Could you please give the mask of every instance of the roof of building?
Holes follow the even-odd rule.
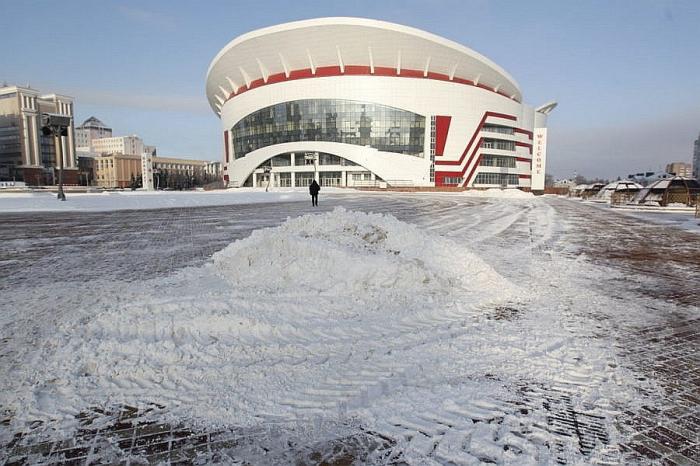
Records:
[[[343,72],[346,67],[369,67],[373,73],[376,68],[389,69],[424,77],[436,76],[444,80],[466,81],[494,91],[508,98],[521,101],[522,95],[518,84],[505,70],[484,56],[454,41],[414,28],[382,21],[359,18],[334,17],[313,19],[282,24],[253,31],[235,38],[216,55],[207,71],[206,94],[212,108],[218,115],[222,103],[233,93],[247,88],[258,81],[266,83],[269,77],[282,74],[288,78],[293,72],[311,69],[314,74],[317,68],[340,67]]]
[[[80,128],[88,128],[86,127],[101,128],[110,129],[110,128],[106,126],[107,125],[94,116],[91,116],[82,123],[79,127]]]

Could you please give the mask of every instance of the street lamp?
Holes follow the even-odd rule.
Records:
[[[57,114],[45,113],[41,115],[42,133],[46,136],[54,136],[56,147],[57,157],[59,160],[59,182],[57,199],[65,202],[66,198],[63,188],[63,165],[62,136],[68,136],[68,128],[71,124],[71,117]]]
[[[263,170],[264,172],[267,176],[267,181],[266,192],[270,191],[269,190],[271,178],[271,166],[265,166]]]
[[[318,183],[318,171],[319,153],[317,152],[307,152],[304,157],[305,159],[306,164],[309,164],[309,162],[312,162],[314,167],[314,181],[315,179]]]

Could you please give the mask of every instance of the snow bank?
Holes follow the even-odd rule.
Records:
[[[304,189],[295,190],[291,189],[265,191],[261,189],[251,189],[247,190],[203,191],[110,191],[98,193],[68,193],[66,202],[57,201],[55,193],[48,192],[34,193],[0,193],[0,213],[54,211],[103,211],[193,207],[276,202],[305,201],[309,198],[308,191]]]
[[[524,191],[517,189],[508,189],[491,188],[484,190],[467,190],[462,193],[464,196],[473,197],[487,197],[496,198],[519,199],[531,199],[535,197],[533,193]]]
[[[300,289],[343,296],[369,292],[374,296],[386,295],[397,296],[420,293],[449,293],[452,288],[461,286],[463,291],[490,290],[499,284],[500,278],[493,270],[474,255],[441,238],[432,237],[418,229],[389,216],[348,211],[337,207],[333,212],[320,215],[308,215],[289,220],[278,228],[255,231],[249,238],[236,242],[214,256],[214,263],[219,272],[235,286],[267,292],[277,292],[292,289]]]
[[[99,286],[97,306],[76,310],[75,315],[64,317],[43,347],[43,353],[31,355],[32,361],[43,361],[39,372],[30,361],[14,366],[16,371],[1,384],[0,404],[15,411],[15,422],[68,419],[87,407],[152,402],[164,405],[174,418],[207,424],[244,425],[317,415],[336,419],[347,411],[367,406],[368,399],[391,398],[394,388],[408,380],[432,380],[438,377],[430,368],[453,360],[469,364],[466,350],[433,352],[425,345],[471,331],[462,321],[487,307],[519,296],[520,291],[475,255],[450,240],[424,231],[389,216],[352,212],[339,208],[331,212],[288,220],[279,227],[260,230],[215,254],[210,264],[141,284]],[[381,414],[384,404],[378,400],[375,407]],[[490,348],[489,344],[480,342],[478,348]],[[444,377],[453,378],[452,367]]]

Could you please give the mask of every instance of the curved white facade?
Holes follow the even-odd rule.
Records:
[[[288,186],[305,185],[312,175],[325,184],[345,186],[364,185],[380,181],[395,186],[531,187],[531,177],[544,178],[544,161],[533,164],[533,145],[544,152],[545,138],[533,144],[555,103],[536,109],[521,103],[521,92],[516,82],[502,69],[474,51],[443,38],[419,30],[380,21],[351,18],[326,18],[285,24],[248,33],[232,41],[214,59],[207,75],[207,97],[223,124],[225,149],[225,178],[231,186],[258,185],[269,182]],[[315,158],[320,162],[313,167],[300,160]]]

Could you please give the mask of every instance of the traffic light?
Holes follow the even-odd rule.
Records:
[[[71,124],[71,117],[63,115],[45,113],[41,115],[42,133],[47,136],[54,134],[60,131],[60,136],[68,136],[67,129]]]

